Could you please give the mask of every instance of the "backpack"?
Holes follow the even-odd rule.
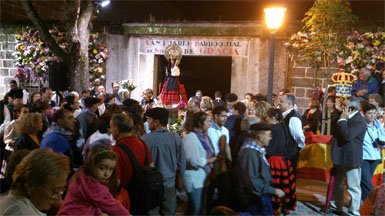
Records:
[[[130,213],[134,215],[144,215],[154,208],[159,206],[163,200],[164,187],[162,174],[155,168],[149,167],[149,165],[147,149],[144,143],[143,144],[146,153],[145,158],[145,167],[141,167],[132,151],[123,143],[118,143],[117,146],[123,150],[126,154],[130,160],[133,168],[133,176],[126,188],[130,196],[131,200],[130,209]]]

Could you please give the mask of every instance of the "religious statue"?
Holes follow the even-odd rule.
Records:
[[[180,75],[180,70],[178,66],[181,60],[182,56],[182,49],[174,43],[166,47],[164,55],[168,62],[168,64],[166,67],[166,78],[160,96],[161,101],[163,105],[167,106],[171,106],[174,108],[179,107],[182,103],[186,104],[187,100],[186,91],[184,85],[180,83],[179,79]]]

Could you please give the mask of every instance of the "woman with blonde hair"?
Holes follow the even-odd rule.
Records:
[[[247,106],[247,116],[255,116],[256,114],[256,108],[254,104],[253,103],[249,103]]]
[[[20,119],[20,123],[18,124],[17,133],[19,135],[15,142],[14,147],[15,150],[26,149],[32,150],[40,147],[40,140],[38,137],[38,133],[42,130],[43,126],[43,120],[41,115],[37,113],[29,113],[25,115]]]
[[[259,119],[260,117],[261,121],[265,121],[266,115],[267,117],[267,112],[271,107],[271,106],[268,102],[262,101],[258,102],[255,106],[255,114]]]
[[[35,149],[26,156],[23,159],[17,166],[13,176],[13,181],[11,189],[11,193],[4,197],[0,202],[0,215],[45,215],[40,211],[48,210],[56,200],[60,200],[65,189],[67,177],[70,171],[69,164],[69,159],[64,155],[55,153],[49,149]]]
[[[200,106],[201,111],[208,113],[210,113],[211,115],[213,105],[212,104],[212,99],[208,96],[203,96],[201,101]]]

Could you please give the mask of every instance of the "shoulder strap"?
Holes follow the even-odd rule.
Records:
[[[145,166],[149,166],[149,161],[148,154],[145,142],[139,138],[138,138],[141,142],[142,143],[145,150]]]
[[[122,143],[118,143],[117,146],[123,150],[126,154],[130,160],[133,168],[134,174],[141,169],[140,168],[140,167],[138,162],[135,156],[131,150],[124,144]]]

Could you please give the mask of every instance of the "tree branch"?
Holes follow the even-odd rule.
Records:
[[[60,47],[52,36],[47,27],[37,13],[35,9],[30,0],[22,0],[24,1],[20,1],[24,8],[27,15],[32,22],[36,27],[39,32],[41,38],[53,52],[56,55],[62,59],[65,63],[69,63],[71,61],[70,58],[69,54],[67,53]]]

